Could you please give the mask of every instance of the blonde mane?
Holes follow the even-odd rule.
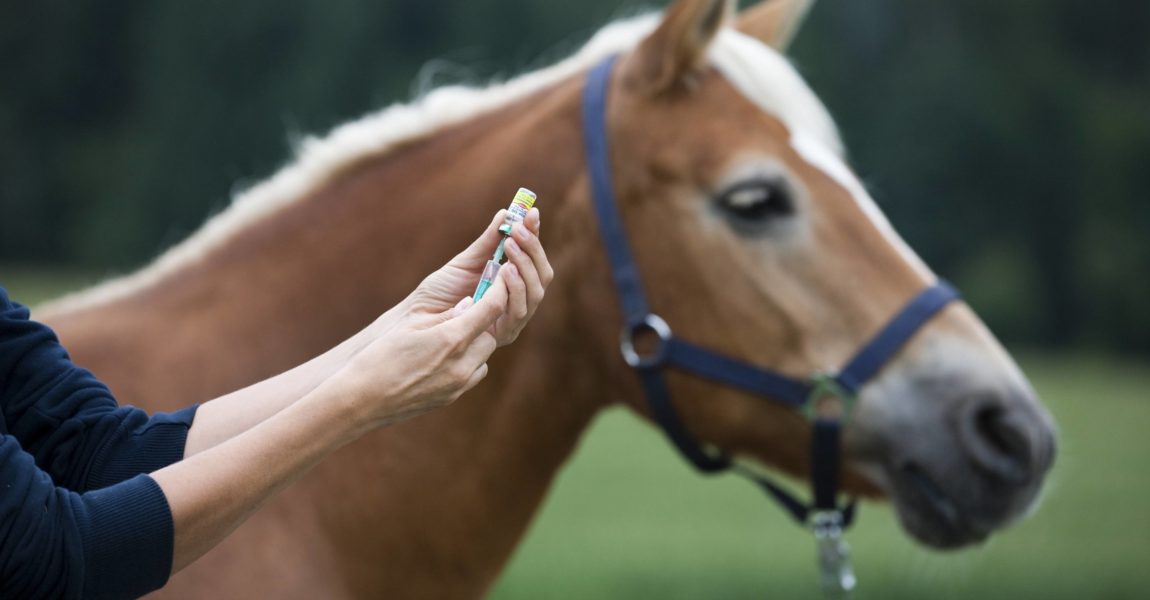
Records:
[[[587,69],[604,57],[631,49],[659,24],[659,14],[649,14],[613,22],[597,32],[578,52],[552,66],[484,87],[444,86],[411,103],[397,104],[335,128],[324,137],[307,137],[295,145],[295,160],[261,183],[237,194],[230,207],[208,220],[202,228],[139,271],[62,298],[39,308],[46,311],[65,311],[109,302],[131,295],[191,263],[259,221],[288,206],[323,185],[335,172],[368,156],[381,155],[404,142],[427,135],[522,99]],[[736,88],[763,109],[779,117],[794,131],[806,131],[816,136],[836,152],[842,149],[834,123],[821,103],[783,56],[763,44],[729,28],[719,34],[710,52],[710,60]]]

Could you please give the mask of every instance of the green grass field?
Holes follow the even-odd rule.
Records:
[[[563,472],[535,526],[496,589],[494,598],[818,598],[812,541],[752,485],[731,477],[707,478],[692,473],[660,435],[620,409],[604,415],[589,434],[571,465]],[[884,505],[864,504],[859,522],[850,534],[860,581],[860,598],[1076,598],[1150,598],[1150,574],[1143,563],[1150,558],[1150,486],[1144,461],[1150,458],[1150,367],[1111,359],[1025,354],[1021,362],[1058,421],[1061,433],[1060,453],[1041,506],[1033,516],[979,548],[955,553],[937,553],[918,548],[902,534],[890,510]]]
[[[612,410],[598,420],[570,465],[564,470],[529,535],[491,596],[496,599],[599,598],[818,598],[812,541],[752,485],[732,477],[706,478],[692,473],[661,435],[622,410]],[[858,525],[850,532],[860,583],[859,598],[892,599],[1002,598],[1109,599],[1150,597],[1150,570],[1143,565],[1150,557],[1150,483],[1144,463],[1150,455],[1150,366],[1135,361],[1094,356],[1023,353],[1019,359],[1058,421],[1061,432],[1060,453],[1040,508],[1032,517],[979,548],[943,555],[915,547],[901,532],[890,511],[882,505],[864,504]],[[33,303],[74,286],[77,275],[49,276],[39,272],[0,269],[0,279],[17,300]]]

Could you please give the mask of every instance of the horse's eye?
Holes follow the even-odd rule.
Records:
[[[736,219],[750,225],[763,224],[776,218],[790,216],[795,211],[789,187],[781,180],[760,178],[740,182],[726,189],[718,196],[717,203],[722,210]]]

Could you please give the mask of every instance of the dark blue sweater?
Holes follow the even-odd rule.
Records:
[[[170,573],[173,548],[173,522],[167,500],[149,473],[181,459],[195,406],[172,414],[149,416],[138,408],[118,406],[110,391],[89,372],[74,365],[50,328],[30,320],[28,309],[10,301],[4,289],[0,287],[0,599],[13,600],[28,598],[133,598],[164,586]]]

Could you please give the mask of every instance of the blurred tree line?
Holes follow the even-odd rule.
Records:
[[[485,81],[547,64],[573,50],[607,20],[644,9],[632,0],[545,1],[541,0],[281,0],[277,2],[45,0],[33,2],[0,1],[0,262],[62,263],[114,270],[132,269],[193,231],[210,214],[226,206],[234,189],[264,178],[288,158],[290,137],[316,132],[445,82]],[[1081,344],[1124,350],[1150,351],[1150,203],[1143,201],[1150,184],[1150,3],[1143,0],[951,0],[820,0],[792,50],[793,59],[839,120],[854,165],[905,237],[935,269],[958,283],[994,329],[1008,340],[1050,345]]]

